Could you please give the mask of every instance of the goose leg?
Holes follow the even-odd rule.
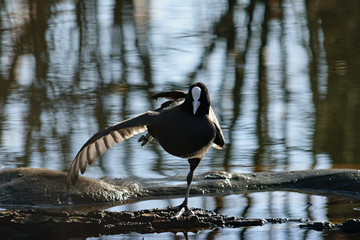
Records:
[[[188,161],[190,165],[190,170],[187,176],[187,188],[185,198],[183,202],[183,203],[178,206],[169,208],[169,210],[178,210],[178,212],[172,217],[174,218],[178,218],[184,214],[184,213],[188,215],[195,215],[193,211],[188,207],[188,200],[190,192],[190,189],[193,177],[193,174],[195,170],[199,164],[201,160],[202,159],[188,159]]]

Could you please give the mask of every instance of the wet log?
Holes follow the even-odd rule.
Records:
[[[318,231],[323,231],[338,230],[342,231],[346,233],[360,233],[360,219],[349,219],[340,224],[336,224],[329,222],[316,222],[303,224],[299,225],[300,228],[317,230]]]
[[[192,209],[196,216],[183,216],[178,219],[171,218],[176,212],[165,209],[156,209],[131,212],[127,211],[120,212],[98,211],[98,210],[86,213],[65,211],[59,212],[47,211],[43,209],[22,209],[20,210],[12,210],[0,211],[0,230],[2,239],[12,239],[41,238],[45,237],[48,239],[78,237],[93,237],[101,235],[110,235],[134,232],[142,233],[179,232],[196,232],[201,229],[209,229],[219,227],[223,228],[228,227],[234,228],[248,226],[261,226],[265,224],[291,222],[303,222],[303,219],[247,219],[217,214],[214,212],[202,209]]]
[[[132,232],[144,233],[179,232],[196,232],[200,230],[218,228],[234,228],[250,226],[262,226],[266,224],[279,224],[292,222],[298,225],[298,227],[320,231],[338,230],[347,233],[356,233],[360,232],[360,220],[352,219],[347,220],[340,224],[334,224],[330,222],[311,222],[301,218],[297,219],[281,218],[255,219],[249,219],[217,214],[215,212],[202,209],[192,209],[196,216],[183,216],[178,219],[172,218],[176,212],[165,209],[157,209],[136,211],[132,212],[128,211],[119,212],[101,211],[97,210],[89,212],[63,211],[57,212],[34,208],[32,209],[24,209],[0,211],[0,230],[2,239],[18,239],[39,238],[55,239],[79,237],[83,238],[88,237],[95,237],[101,235],[109,235],[122,234]]]

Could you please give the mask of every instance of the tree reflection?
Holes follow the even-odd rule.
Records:
[[[325,152],[331,155],[332,162],[339,167],[342,164],[356,163],[356,160],[359,155],[359,129],[356,124],[359,117],[359,83],[358,79],[359,73],[359,62],[356,57],[358,52],[359,36],[358,28],[359,24],[358,18],[356,12],[360,6],[357,1],[333,1],[329,2],[325,1],[306,1],[308,12],[308,20],[309,24],[311,57],[310,68],[310,77],[316,110],[316,124],[314,132],[314,152]],[[326,65],[322,66],[321,58],[325,55]],[[320,96],[319,89],[326,87],[325,92]],[[326,73],[320,69],[325,67],[327,69]],[[319,11],[314,11],[312,7],[317,7]],[[328,75],[324,80],[324,74]],[[319,40],[319,36],[323,38]]]
[[[114,1],[110,7],[114,10],[104,13],[100,12],[100,4],[95,1],[80,1],[64,3],[60,1],[32,1],[17,3],[2,0],[1,5],[2,44],[1,51],[2,66],[0,82],[1,109],[6,109],[9,97],[20,96],[18,91],[22,92],[27,106],[24,110],[24,121],[25,129],[23,163],[28,166],[32,152],[48,151],[39,142],[46,142],[49,136],[39,137],[44,120],[41,116],[46,115],[50,118],[61,108],[68,108],[64,112],[70,120],[60,133],[57,126],[53,126],[52,132],[55,142],[62,143],[71,137],[69,132],[63,133],[65,129],[72,129],[76,115],[69,103],[78,104],[89,98],[89,112],[92,112],[99,130],[108,125],[110,114],[106,94],[115,89],[121,91],[121,103],[119,107],[122,119],[129,115],[129,91],[139,86],[148,98],[159,83],[154,83],[153,76],[155,70],[152,63],[156,57],[151,55],[151,27],[149,23],[151,5],[135,1]],[[357,126],[359,89],[357,52],[359,35],[356,9],[360,6],[356,1],[348,1],[339,8],[336,1],[329,2],[305,0],[307,21],[309,64],[309,79],[314,107],[313,152],[315,163],[317,153],[329,154],[334,164],[353,163],[359,154],[357,146],[360,131]],[[234,139],[233,134],[238,129],[238,120],[245,114],[240,107],[247,103],[242,100],[243,84],[247,81],[248,53],[258,52],[257,67],[257,114],[255,119],[257,144],[253,161],[254,166],[259,170],[269,163],[271,146],[276,139],[272,136],[270,120],[275,113],[269,112],[269,106],[273,100],[269,89],[274,83],[269,74],[269,63],[272,59],[266,57],[269,36],[272,33],[268,26],[270,21],[281,24],[281,34],[279,40],[281,47],[279,54],[282,66],[282,89],[283,101],[287,109],[292,100],[287,71],[288,65],[287,59],[291,50],[286,48],[287,24],[286,12],[289,7],[287,2],[263,1],[250,1],[246,3],[229,0],[226,8],[218,10],[219,14],[214,14],[211,29],[204,35],[213,36],[211,41],[204,41],[203,52],[199,56],[198,64],[183,79],[188,81],[178,86],[185,86],[196,80],[204,80],[201,72],[208,71],[209,59],[221,47],[221,42],[225,40],[225,51],[220,89],[222,95],[231,94],[233,102],[232,116],[223,119],[227,127],[226,131],[229,144],[225,151],[224,164],[226,170],[231,165]],[[112,18],[112,23],[107,30],[111,39],[103,41],[104,25],[102,21],[106,18]],[[282,142],[287,141],[287,123],[290,119],[288,115],[284,118]],[[60,51],[70,54],[75,51],[78,58],[56,58]],[[68,63],[73,69],[68,75],[56,70],[66,68]],[[71,25],[63,34],[58,26],[67,22]],[[254,29],[254,17],[263,19],[258,29]],[[24,63],[33,67],[33,72],[20,69]],[[141,83],[133,80],[133,72],[139,72]],[[27,78],[29,82],[23,85],[21,77],[25,74],[30,74]],[[60,39],[65,39],[65,34],[70,34],[66,44],[60,45]],[[10,121],[3,110],[1,116],[2,122]],[[63,14],[67,16],[61,23],[55,19]],[[81,92],[82,88],[97,89],[89,92]],[[260,44],[250,45],[257,37]],[[227,91],[230,81],[233,89]],[[154,104],[150,103],[149,108],[156,108]],[[69,151],[69,145],[62,147]],[[32,56],[27,61],[24,56]],[[248,21],[239,22],[240,18]],[[21,15],[15,11],[26,13]],[[57,49],[64,45],[65,49]]]
[[[12,97],[25,99],[23,153],[19,160],[26,166],[30,165],[32,152],[47,152],[48,137],[62,146],[59,150],[61,161],[68,162],[70,145],[63,139],[71,139],[73,133],[65,129],[77,129],[73,124],[78,115],[72,106],[82,104],[86,98],[89,103],[86,107],[97,124],[99,130],[109,125],[111,113],[107,99],[109,92],[120,90],[121,96],[118,106],[121,118],[126,118],[131,110],[128,93],[136,88],[145,93],[146,98],[150,97],[155,89],[165,89],[159,82],[154,83],[153,73],[160,70],[153,67],[153,60],[157,61],[158,55],[152,56],[151,4],[138,1],[116,1],[103,5],[95,1],[82,1],[68,2],[43,0],[19,2],[1,1],[1,66],[0,89],[1,109],[12,107],[8,100]],[[260,171],[273,163],[272,146],[280,140],[284,144],[285,164],[291,164],[288,142],[290,117],[288,109],[294,102],[288,72],[288,60],[292,50],[286,47],[288,32],[288,1],[251,1],[245,2],[229,0],[226,8],[213,7],[212,26],[205,29],[204,37],[212,36],[210,41],[205,41],[197,64],[184,78],[185,82],[177,84],[182,88],[197,80],[205,81],[202,72],[209,72],[209,58],[216,55],[217,49],[224,48],[224,58],[218,93],[224,96],[231,93],[233,107],[231,116],[219,116],[227,127],[228,148],[223,156],[225,169],[230,170],[237,135],[232,135],[237,131],[242,132],[237,123],[248,114],[242,111],[242,106],[247,105],[242,98],[244,82],[252,80],[247,75],[250,64],[257,63],[257,101],[250,104],[256,104],[255,133],[257,144],[252,161],[256,171]],[[314,109],[314,123],[312,131],[313,167],[317,164],[317,153],[328,153],[333,164],[354,163],[359,153],[358,146],[360,130],[357,126],[359,102],[358,64],[357,55],[359,37],[357,15],[358,3],[350,0],[338,7],[338,1],[327,2],[307,0],[305,5],[308,42],[304,47],[309,53],[308,76]],[[279,24],[281,31],[279,36],[281,65],[282,92],[285,116],[280,139],[274,138],[272,128],[274,113],[269,110],[274,101],[272,97],[274,83],[268,66],[273,59],[267,57],[269,39],[274,30],[274,24]],[[61,131],[54,124],[50,133],[44,133],[44,118],[55,118],[60,108],[68,119]],[[1,111],[2,122],[11,121],[5,111]],[[249,63],[249,54],[257,53],[258,58]],[[6,127],[1,123],[0,128],[1,135]],[[24,71],[24,64],[33,69]],[[103,37],[107,30],[110,39]],[[155,108],[154,103],[149,103],[149,108]],[[105,6],[112,10],[104,13]],[[28,82],[23,84],[25,75]],[[84,92],[85,88],[94,90]],[[156,147],[152,146],[154,151],[158,151]],[[134,80],[135,72],[138,80]],[[220,45],[225,40],[225,46]]]

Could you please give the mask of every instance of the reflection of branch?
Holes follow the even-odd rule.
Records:
[[[210,44],[206,47],[205,46],[204,51],[197,66],[195,67],[193,71],[189,73],[187,79],[188,77],[189,81],[188,85],[195,79],[198,73],[199,72],[203,69],[207,59],[210,54],[211,54],[215,47],[216,41],[217,40],[213,39]]]
[[[1,47],[0,48],[0,56],[4,55],[11,60],[9,60],[10,64],[9,64],[7,77],[4,76],[7,74],[0,74],[0,114],[3,115],[4,113],[3,109],[4,109],[7,102],[7,97],[11,95],[11,90],[12,90],[11,86],[15,84],[16,79],[15,78],[15,74],[17,71],[17,63],[19,58],[20,52],[24,52],[20,49],[23,49],[25,44],[18,40],[18,37],[16,41],[14,38],[14,45],[13,49],[16,49],[10,54],[6,53],[8,52],[3,52],[4,49],[7,49],[5,44],[0,43]],[[0,17],[0,26],[5,26],[7,25],[9,29],[15,29],[19,26],[12,26],[15,24],[10,20],[14,18],[12,18],[4,1],[0,1],[0,7],[2,16],[3,15],[7,17]],[[4,31],[4,29],[0,29],[0,39],[5,39],[8,37],[5,35],[10,35],[12,31]],[[0,116],[1,120],[4,120],[5,116]],[[3,19],[9,20],[7,22],[3,23]],[[5,69],[2,69],[2,72],[5,72]],[[2,132],[0,128],[0,137]]]
[[[30,164],[29,160],[33,151],[33,145],[37,144],[37,152],[41,154],[45,152],[43,148],[43,142],[45,142],[45,137],[39,137],[37,142],[33,140],[33,131],[39,131],[41,127],[41,114],[46,109],[45,103],[50,101],[46,92],[51,87],[48,87],[50,81],[47,81],[48,63],[49,58],[46,38],[47,24],[51,15],[47,13],[47,5],[40,2],[36,2],[28,1],[29,13],[29,21],[26,28],[24,28],[26,31],[21,40],[21,43],[30,42],[33,49],[27,49],[31,51],[35,59],[35,74],[34,81],[30,87],[28,105],[29,103],[27,115],[25,118],[27,125],[25,136],[24,153],[22,160],[26,167]]]
[[[309,77],[313,103],[315,110],[315,114],[314,129],[320,130],[321,128],[320,123],[327,122],[322,118],[326,117],[321,111],[321,102],[319,98],[319,87],[318,74],[319,66],[318,62],[319,58],[319,53],[318,49],[320,49],[320,43],[318,35],[319,29],[319,20],[317,15],[312,11],[313,7],[309,1],[305,1],[306,7],[309,37],[309,46],[310,50],[308,58],[310,59],[309,64]],[[312,138],[313,138],[312,151],[314,152],[313,157],[313,161],[312,165],[314,168],[317,164],[317,155],[315,154],[318,150],[318,145],[319,141],[322,137],[324,131],[314,131]]]
[[[234,77],[235,83],[232,91],[233,97],[233,116],[230,121],[228,133],[228,140],[229,144],[225,150],[224,163],[225,170],[230,171],[229,167],[230,165],[230,160],[232,157],[232,150],[233,134],[238,126],[237,125],[237,121],[239,117],[242,98],[241,91],[243,84],[244,77],[244,73],[243,69],[245,65],[246,60],[247,52],[248,51],[252,33],[251,28],[255,6],[255,1],[251,1],[247,9],[248,18],[249,20],[247,24],[247,34],[245,37],[245,44],[243,48],[241,48],[245,50],[241,52],[235,51],[238,47],[234,44],[241,41],[237,40],[236,42],[236,31],[234,23],[228,25],[233,26],[232,31],[228,33],[227,48],[226,56],[228,59],[232,51],[236,53],[235,58],[235,62],[233,65]],[[227,15],[232,17],[233,13],[233,10],[229,10]],[[226,77],[227,71],[225,66],[224,75]],[[226,60],[226,66],[229,64]],[[228,21],[231,19],[228,16]],[[228,6],[233,6],[232,4]],[[225,84],[225,81],[222,82]]]
[[[267,42],[268,32],[268,23],[270,15],[270,9],[268,0],[264,1],[265,6],[263,21],[261,30],[261,44],[259,49],[258,58],[258,109],[256,121],[256,131],[258,139],[258,148],[254,156],[254,163],[255,167],[263,167],[264,154],[266,151],[266,147],[269,140],[268,131],[268,102],[267,79],[266,72],[265,55],[264,55]],[[255,169],[258,171],[263,169]]]
[[[283,92],[283,96],[284,110],[283,117],[284,121],[282,121],[282,136],[284,148],[284,152],[285,156],[283,165],[284,165],[286,169],[289,165],[290,156],[289,152],[288,137],[289,111],[288,105],[290,100],[290,92],[288,89],[288,74],[287,76],[288,70],[287,54],[288,50],[285,42],[286,30],[286,23],[284,20],[284,15],[285,14],[280,14],[280,24],[281,32],[279,40],[280,48],[280,60],[282,68],[282,82],[281,87]],[[279,9],[281,13],[285,11],[284,7],[282,3],[279,4]]]
[[[210,35],[217,36],[212,38],[209,44],[205,47],[202,55],[201,55],[199,63],[196,66],[193,71],[188,74],[189,84],[195,79],[197,75],[206,65],[206,61],[215,48],[218,39],[223,38],[227,39],[228,46],[233,44],[235,39],[235,28],[233,18],[234,5],[232,0],[229,0],[228,8],[226,12],[222,15],[218,21],[213,24],[213,31]]]

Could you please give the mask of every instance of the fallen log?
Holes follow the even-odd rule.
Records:
[[[47,169],[25,168],[0,170],[0,206],[15,205],[26,205],[30,206],[49,205],[57,206],[102,203],[122,204],[130,200],[137,200],[161,198],[171,196],[182,196],[186,190],[185,177],[171,177],[164,179],[150,179],[133,181],[124,179],[116,180],[97,180],[80,176],[75,185],[67,189],[65,182],[66,174],[62,172]],[[314,192],[321,194],[342,194],[354,198],[360,199],[360,170],[329,169],[323,170],[288,171],[280,172],[264,172],[245,174],[229,173],[221,171],[214,171],[195,176],[191,191],[191,196],[200,195],[228,194],[248,191],[281,190],[290,190]],[[184,183],[178,185],[179,181]]]
[[[34,208],[30,209],[24,209],[0,211],[0,230],[2,239],[15,239],[44,238],[51,239],[55,238],[90,237],[95,237],[101,235],[111,235],[122,234],[132,232],[144,233],[179,232],[196,232],[200,230],[218,228],[234,228],[252,226],[262,226],[266,224],[299,223],[298,227],[320,231],[338,230],[347,233],[356,233],[360,232],[360,220],[352,219],[347,220],[340,224],[334,224],[330,222],[311,222],[305,219],[281,218],[254,219],[242,218],[218,214],[212,211],[201,209],[192,209],[196,216],[183,216],[178,219],[172,218],[175,212],[167,209],[157,209],[136,211],[132,212],[128,211],[119,212],[101,211],[97,210],[89,212],[63,211],[57,212]]]

